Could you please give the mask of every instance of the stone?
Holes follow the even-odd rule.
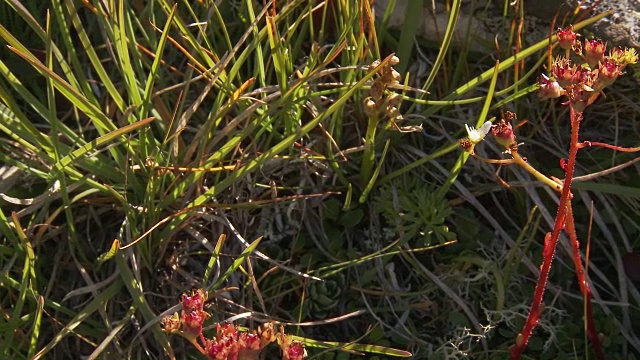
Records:
[[[558,10],[560,14],[557,19],[562,19],[563,15],[570,14],[578,5],[583,11],[587,11],[592,7],[591,14],[599,14],[613,9],[613,14],[606,17],[588,29],[594,33],[596,37],[608,42],[610,46],[640,47],[640,0],[618,0],[614,1],[576,0],[566,0],[562,1],[554,0],[525,0],[525,7],[526,11],[539,18],[552,20]]]
[[[556,28],[560,26],[563,18],[571,15],[578,4],[582,3],[581,8],[586,11],[593,3],[597,3],[590,14],[594,15],[611,9],[615,12],[588,29],[611,46],[640,47],[640,0],[597,1],[593,0],[525,0],[525,38],[528,44],[532,44],[548,36],[554,16],[558,13]],[[504,45],[509,34],[499,29],[507,27],[502,16],[503,10],[501,2],[462,0],[460,15],[456,25],[456,32],[451,45],[455,48],[465,47],[470,51],[480,53],[489,53],[495,50],[495,42]],[[429,42],[440,43],[448,23],[447,0],[424,1],[423,8],[418,29],[418,35]],[[387,26],[392,29],[400,29],[404,22],[408,2],[416,0],[397,0]],[[374,5],[375,13],[378,20],[383,19],[389,0],[375,0]],[[468,28],[472,31],[469,39],[466,35]]]

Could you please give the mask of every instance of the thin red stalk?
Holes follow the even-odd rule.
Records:
[[[206,347],[207,343],[207,339],[205,338],[203,332],[202,334],[202,330],[199,335],[200,340],[205,347]],[[197,343],[195,340],[194,342],[197,344]],[[202,352],[203,354],[205,353],[203,352]]]
[[[533,329],[537,326],[541,311],[541,304],[549,273],[554,256],[557,243],[560,233],[564,228],[568,205],[571,197],[570,187],[573,177],[576,157],[579,146],[578,141],[579,127],[582,117],[581,113],[576,112],[570,105],[571,125],[571,137],[569,154],[567,164],[565,168],[566,174],[553,230],[550,236],[546,234],[543,255],[543,263],[540,269],[540,275],[534,291],[534,296],[528,317],[521,333],[517,336],[515,345],[512,348],[510,356],[511,360],[518,360],[525,348],[532,333]]]
[[[195,348],[202,354],[206,354],[206,352],[204,348],[199,344],[195,338],[194,339],[190,339],[190,341]]]
[[[640,147],[634,147],[630,148],[622,147],[605,143],[588,141],[585,141],[578,144],[579,149],[580,148],[598,146],[598,147],[602,147],[614,150],[621,152],[636,152],[640,151]]]
[[[591,292],[589,285],[586,279],[581,259],[579,243],[575,227],[571,203],[567,203],[567,211],[565,231],[569,237],[572,248],[574,264],[579,285],[584,298],[586,307],[587,335],[593,345],[597,360],[604,360],[604,355],[602,351],[602,345],[599,337],[596,331],[592,313]]]

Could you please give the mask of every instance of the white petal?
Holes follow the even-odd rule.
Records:
[[[472,132],[475,132],[474,128],[469,126],[470,125],[465,124],[465,127],[469,137],[473,136],[472,135]]]
[[[492,124],[491,121],[487,121],[478,129],[479,131],[481,135],[482,133],[482,138],[483,138],[488,134],[491,129]]]
[[[486,135],[487,135],[491,128],[491,122],[487,121],[478,129],[473,129],[475,128],[468,126],[466,123],[465,125],[468,135],[469,140],[474,144],[479,142],[483,140]]]

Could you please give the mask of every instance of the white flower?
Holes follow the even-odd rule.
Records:
[[[486,121],[480,128],[476,129],[465,124],[466,129],[468,134],[469,141],[470,141],[474,144],[478,143],[483,140],[490,130],[492,125],[491,121]]]

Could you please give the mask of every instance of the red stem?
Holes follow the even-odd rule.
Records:
[[[602,345],[599,337],[596,331],[592,313],[591,292],[588,282],[586,280],[581,258],[579,244],[575,227],[571,203],[567,203],[567,211],[565,231],[568,234],[572,248],[574,264],[579,285],[585,301],[586,310],[587,332],[587,336],[593,345],[597,360],[604,360],[604,355],[602,351]]]
[[[556,247],[560,232],[564,227],[568,206],[571,196],[570,187],[573,177],[577,152],[579,147],[578,140],[579,126],[582,118],[582,114],[575,111],[570,105],[571,125],[571,138],[568,162],[565,168],[566,174],[553,230],[550,236],[546,234],[543,255],[543,263],[540,269],[540,275],[534,291],[534,296],[527,320],[521,333],[517,336],[515,345],[512,348],[510,356],[511,360],[518,360],[525,348],[532,333],[533,329],[537,326],[541,311],[541,304],[549,273],[554,256]]]
[[[190,339],[190,341],[195,348],[196,346],[196,348],[201,354],[206,355],[206,352],[204,348],[198,343],[196,338],[192,338],[194,339]]]
[[[634,147],[630,148],[622,147],[605,143],[588,141],[584,141],[578,144],[578,148],[592,147],[595,146],[602,147],[610,149],[621,152],[636,152],[640,151],[640,147]]]

